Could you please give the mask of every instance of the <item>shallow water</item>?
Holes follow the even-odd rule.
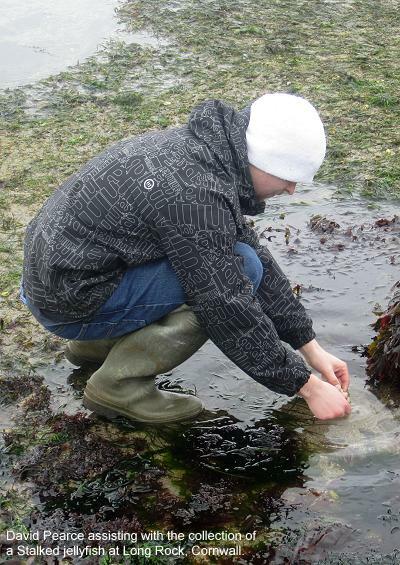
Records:
[[[117,19],[115,9],[118,5],[118,0],[100,0],[94,3],[90,0],[71,0],[67,2],[47,0],[33,0],[28,3],[20,0],[3,0],[0,4],[0,72],[1,80],[0,89],[15,87],[33,82],[64,70],[71,65],[75,65],[96,52],[97,48],[110,38],[147,45],[156,45],[160,42],[152,35],[143,31],[135,33],[128,33]]]

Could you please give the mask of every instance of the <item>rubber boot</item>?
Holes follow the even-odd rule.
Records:
[[[112,348],[103,364],[88,380],[84,392],[83,403],[86,408],[98,414],[111,419],[121,415],[136,421],[151,423],[160,423],[173,422],[194,417],[204,409],[202,401],[193,395],[160,390],[154,382],[157,375],[171,370],[193,355],[207,340],[208,336],[200,326],[195,315],[189,306],[184,304],[159,320],[121,338]]]
[[[112,347],[120,338],[116,338],[81,341],[72,340],[68,342],[64,354],[68,361],[77,366],[80,366],[86,363],[95,363],[99,364],[103,363]]]

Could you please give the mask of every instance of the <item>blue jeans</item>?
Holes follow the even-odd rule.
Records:
[[[23,288],[21,283],[20,295],[21,299],[27,306],[37,320],[50,332],[60,337],[73,340],[93,340],[117,337],[130,333],[154,322],[186,302],[187,297],[168,259],[165,258],[128,269],[117,288],[111,296],[94,315],[91,320],[83,322],[55,322],[45,318],[38,309],[27,300],[23,293]],[[255,251],[252,247],[244,243],[238,242],[235,246],[235,253],[242,256],[244,260],[243,266],[245,274],[249,277],[253,285],[254,295],[261,281],[263,270],[262,264]]]

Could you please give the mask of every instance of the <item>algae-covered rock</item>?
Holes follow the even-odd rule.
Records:
[[[371,325],[377,333],[371,344],[367,347],[366,352],[368,357],[366,370],[372,381],[395,384],[400,387],[400,280],[392,287],[393,295],[389,302],[387,310],[379,316],[377,320]]]

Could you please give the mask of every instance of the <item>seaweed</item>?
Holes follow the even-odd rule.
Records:
[[[178,526],[191,526],[195,524],[198,527],[202,525],[210,528],[221,523],[225,523],[232,511],[234,495],[231,491],[231,486],[225,479],[221,479],[213,485],[202,482],[197,492],[191,495],[186,507],[177,509],[171,513],[175,519]]]
[[[323,216],[317,214],[312,216],[309,221],[310,229],[318,233],[334,233],[340,226],[336,221],[330,220]]]
[[[0,377],[0,390],[1,388],[0,404],[9,404],[34,393],[37,388],[43,385],[43,378],[31,373],[27,372],[19,374],[11,373],[11,371],[3,371],[3,373]]]
[[[388,304],[386,311],[381,313],[377,320],[371,324],[377,334],[366,349],[367,361],[366,371],[370,378],[370,383],[390,383],[400,388],[400,280],[393,285],[392,289],[393,295]]]
[[[182,458],[193,466],[205,470],[227,475],[241,477],[247,480],[264,479],[267,475],[271,480],[286,477],[297,470],[300,462],[302,450],[296,433],[276,423],[268,421],[266,423],[258,422],[256,426],[243,429],[233,421],[229,415],[221,418],[200,423],[191,427],[181,435],[181,441],[172,448],[176,456]]]

